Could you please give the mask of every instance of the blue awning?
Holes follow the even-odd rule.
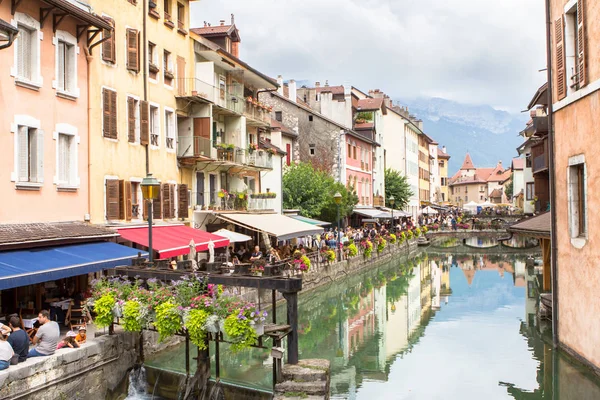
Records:
[[[131,264],[131,259],[138,257],[138,253],[142,252],[142,256],[147,256],[147,252],[110,242],[97,242],[81,244],[0,252],[0,290],[50,281]]]

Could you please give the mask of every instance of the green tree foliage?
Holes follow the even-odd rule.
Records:
[[[307,163],[294,164],[287,168],[283,176],[283,206],[287,209],[299,209],[302,215],[311,218],[315,218],[335,223],[337,214],[337,206],[333,198],[334,194],[338,191],[342,196],[342,201],[340,207],[340,218],[350,215],[354,207],[358,202],[358,198],[354,192],[347,189],[343,184],[336,182],[332,177],[325,173],[314,169],[313,166]]]
[[[512,174],[508,182],[504,185],[505,189],[505,193],[507,198],[509,202],[512,202],[514,191],[513,186],[514,185],[513,180],[513,176]]]
[[[401,175],[399,171],[391,169],[385,169],[385,188],[386,202],[393,194],[395,201],[393,208],[396,209],[403,209],[408,203],[413,193],[409,184],[406,176]],[[387,202],[386,206],[391,206]]]

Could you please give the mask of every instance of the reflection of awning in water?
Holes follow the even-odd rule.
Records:
[[[318,226],[327,226],[331,225],[331,223],[314,219],[298,215],[288,215],[288,217],[292,218],[299,221]]]
[[[209,242],[212,240],[216,248],[225,247],[229,244],[229,239],[183,225],[167,225],[165,226],[153,226],[153,249],[158,252],[161,258],[168,258],[188,254],[190,250],[190,242],[193,238],[197,251],[207,251]],[[126,240],[148,247],[148,227],[136,227],[134,228],[124,228],[118,229],[119,234]]]
[[[24,250],[5,251],[0,253],[0,290],[29,285],[80,275],[131,264],[131,259],[138,257],[138,252],[147,257],[145,252],[111,242],[96,242],[82,244],[36,248]]]
[[[248,229],[260,232],[264,232],[275,237],[279,240],[284,240],[321,233],[325,230],[318,226],[309,224],[280,214],[218,214],[217,217]]]

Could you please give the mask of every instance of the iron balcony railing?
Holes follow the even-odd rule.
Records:
[[[255,150],[243,149],[238,147],[226,148],[219,145],[213,146],[213,141],[205,137],[193,136],[179,136],[178,141],[178,157],[204,157],[220,161],[230,162],[235,164],[273,169],[273,155],[264,150]]]
[[[237,193],[233,191],[227,191],[218,190],[218,191],[192,192],[193,205],[195,209],[222,211],[256,211],[273,210],[279,200],[275,197],[265,198],[260,194]]]
[[[179,96],[187,96],[198,97],[237,114],[242,115],[244,111],[243,86],[240,84],[233,84],[223,88],[217,87],[211,84],[196,78],[177,78]]]
[[[268,108],[263,104],[255,104],[247,99],[244,102],[244,109],[243,113],[246,117],[266,124],[270,124],[271,114]]]

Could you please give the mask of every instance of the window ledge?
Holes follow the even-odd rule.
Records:
[[[587,238],[583,237],[574,237],[576,238],[571,238],[571,242],[572,246],[578,249],[582,249],[586,244],[587,242]]]
[[[79,186],[73,185],[58,185],[56,190],[59,192],[77,192],[79,188]]]
[[[157,20],[160,19],[160,14],[154,9],[150,9],[148,13],[150,17],[151,17]]]
[[[184,29],[179,28],[178,27],[177,32],[180,34],[184,36],[185,36],[189,33]]]
[[[33,90],[39,91],[39,90],[42,86],[42,84],[38,82],[32,81],[25,78],[20,77],[16,76],[18,77],[15,77],[15,84],[22,87]]]
[[[16,189],[19,190],[38,191],[42,188],[43,184],[44,183],[30,182],[17,182],[16,185]]]
[[[164,21],[164,25],[168,27],[169,29],[173,29],[175,26],[175,25],[172,21],[166,20]]]
[[[75,93],[71,92],[64,91],[60,90],[57,89],[56,96],[62,98],[69,100],[75,101],[76,100],[79,98],[79,95]]]

